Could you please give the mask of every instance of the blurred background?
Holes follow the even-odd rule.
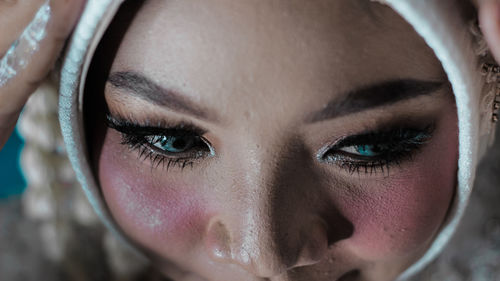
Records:
[[[65,151],[58,119],[58,93],[56,83],[48,79],[29,99],[20,117],[16,129],[0,152],[0,281],[22,281],[39,280],[62,281],[151,281],[163,280],[157,271],[150,269],[149,264],[142,256],[138,255],[104,228],[91,207],[77,182]]]
[[[2,183],[0,185],[0,200],[4,200],[12,196],[19,196],[24,190],[26,186],[26,182],[22,174],[19,161],[20,152],[23,146],[23,141],[16,130],[5,145],[4,149],[0,150],[0,177]]]

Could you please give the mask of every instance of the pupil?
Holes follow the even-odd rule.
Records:
[[[358,152],[362,155],[367,156],[371,156],[380,153],[380,146],[378,145],[361,145],[357,147]]]
[[[192,136],[161,136],[161,137],[157,142],[159,148],[166,151],[173,153],[179,153],[183,152],[192,148],[195,143],[195,141]]]
[[[371,146],[370,147],[370,151],[372,151],[374,153],[380,153],[381,149],[382,148],[378,145],[373,145]]]
[[[364,155],[368,154],[370,150],[368,146],[364,145],[360,147],[360,151],[359,152]]]
[[[184,138],[183,140],[182,138],[180,139],[175,139],[173,143],[172,142],[172,146],[176,149],[182,149],[186,147],[187,142],[186,142]]]

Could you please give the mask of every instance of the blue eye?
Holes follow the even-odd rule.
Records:
[[[359,145],[355,146],[355,148],[358,153],[363,156],[369,156],[367,157],[374,156],[380,154],[380,149],[378,146],[374,145]]]
[[[163,136],[149,136],[145,138],[155,147],[159,149],[168,153],[182,153],[188,151],[193,148],[193,146],[196,142],[193,136],[182,136],[167,135]]]
[[[431,139],[434,126],[432,124],[422,129],[402,128],[397,128],[378,132],[376,131],[363,134],[350,136],[340,141],[334,146],[329,148],[318,155],[320,159],[329,163],[334,163],[352,173],[361,169],[370,174],[378,170],[383,171],[387,171],[392,164],[399,164],[410,157],[415,153]]]
[[[164,121],[157,121],[147,120],[142,122],[135,120],[131,121],[125,118],[118,116],[113,116],[108,113],[106,117],[106,123],[108,127],[121,133],[123,145],[127,145],[132,151],[138,151],[140,159],[149,160],[154,168],[161,165],[167,169],[176,165],[182,169],[188,166],[192,167],[194,163],[208,156],[215,156],[215,151],[208,141],[203,137],[205,130],[188,123],[182,123],[169,124]]]
[[[384,152],[384,148],[379,145],[375,144],[363,144],[361,145],[357,145],[347,146],[339,149],[339,151],[342,151],[348,153],[352,155],[356,155],[366,157],[373,157],[378,156],[382,153]]]

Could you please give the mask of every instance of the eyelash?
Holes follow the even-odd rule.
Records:
[[[108,114],[106,120],[107,126],[120,132],[122,139],[121,144],[126,145],[133,151],[138,151],[140,159],[151,161],[152,167],[156,168],[161,165],[168,170],[170,167],[177,167],[183,169],[189,166],[192,167],[196,161],[204,157],[214,155],[214,150],[208,141],[202,137],[205,131],[191,124],[187,123],[169,124],[162,122],[155,123],[148,121],[142,124],[132,119],[128,120],[124,118],[112,116]],[[156,145],[169,136],[191,139],[195,144],[185,152],[179,153],[169,152],[158,147]]]
[[[318,159],[323,162],[335,164],[344,169],[351,174],[363,172],[366,174],[371,174],[379,172],[385,172],[389,173],[390,168],[394,166],[400,166],[404,161],[411,160],[414,155],[431,139],[434,129],[434,125],[429,125],[423,129],[407,128],[395,128],[383,131],[374,131],[362,134],[347,137],[339,141],[332,146],[323,149],[323,153],[318,154]],[[357,147],[368,146],[382,148],[376,156],[365,156],[346,152],[345,148]]]
[[[144,160],[149,159],[153,167],[163,166],[168,169],[175,166],[183,169],[188,166],[192,167],[197,160],[215,154],[212,145],[202,136],[205,131],[189,123],[168,124],[162,121],[156,123],[149,121],[142,123],[130,118],[115,117],[108,113],[106,120],[107,126],[121,133],[122,140],[121,144],[126,145],[133,151],[139,151],[139,158]],[[390,168],[395,165],[399,166],[403,161],[411,159],[430,139],[434,130],[434,126],[430,125],[422,129],[408,128],[395,128],[383,131],[373,131],[357,135],[349,136],[322,150],[317,157],[319,161],[331,164],[335,164],[351,174],[363,172],[367,174],[372,174],[380,171],[388,173]],[[177,153],[168,152],[155,146],[163,140],[172,136],[183,138],[191,138],[195,144],[187,152]],[[375,156],[364,156],[346,152],[346,148],[351,148],[357,146],[370,146],[384,148]]]

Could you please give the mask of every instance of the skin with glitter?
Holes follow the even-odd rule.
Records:
[[[11,79],[21,70],[25,68],[33,55],[39,48],[39,43],[46,37],[46,28],[50,18],[51,12],[49,1],[46,1],[40,8],[31,22],[20,36],[2,58],[0,61],[0,87],[6,84]]]
[[[146,252],[163,272],[174,280],[392,280],[424,253],[444,220],[453,197],[457,164],[457,119],[453,95],[440,64],[431,51],[409,25],[389,8],[378,3],[351,1],[228,1],[171,1],[149,0],[138,11],[119,46],[100,98],[95,98],[94,108],[105,107],[109,114],[95,119],[92,152],[95,169],[106,201],[114,218],[127,236]]]

